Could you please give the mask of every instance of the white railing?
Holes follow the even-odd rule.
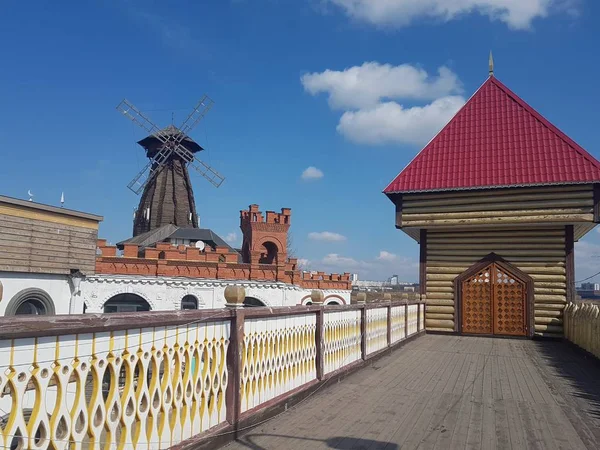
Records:
[[[241,393],[241,412],[246,411],[262,404],[278,396],[291,391],[311,381],[316,379],[316,343],[315,339],[316,321],[316,314],[304,314],[300,315],[247,319],[244,325],[244,343],[242,352]]]
[[[107,448],[108,443],[127,449],[142,448],[167,448],[226,421],[225,393],[228,383],[225,361],[230,334],[229,321],[220,321],[169,327],[137,328],[118,331],[71,334],[57,336],[1,340],[2,374],[0,378],[0,409],[9,413],[0,436],[0,448],[47,449],[94,449]]]
[[[332,372],[361,359],[361,310],[351,310],[347,311],[325,312],[324,317],[324,373],[327,374]]]
[[[395,306],[391,307],[391,344],[399,342],[407,337],[406,330],[407,332],[406,323],[406,308],[405,304],[400,306]]]
[[[366,351],[367,355],[375,352],[387,347],[388,345],[388,315],[389,309],[387,306],[382,308],[366,309],[366,316],[367,320],[366,327]]]
[[[289,308],[252,308],[73,316],[0,318],[0,448],[39,449],[165,449],[191,438],[235,428],[269,406],[285,402],[293,395],[361,364],[419,331],[423,312],[418,305],[389,303],[372,305],[326,306],[301,306]]]

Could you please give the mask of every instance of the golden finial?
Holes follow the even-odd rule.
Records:
[[[490,51],[489,58],[489,76],[493,76],[494,74],[494,62],[493,58],[492,51]]]

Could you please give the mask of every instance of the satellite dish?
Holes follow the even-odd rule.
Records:
[[[205,249],[205,244],[204,242],[199,240],[195,243],[195,247],[199,249],[201,251]]]

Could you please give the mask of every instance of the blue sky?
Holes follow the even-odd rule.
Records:
[[[239,244],[239,210],[257,202],[263,210],[291,207],[294,248],[315,269],[358,272],[362,278],[383,278],[395,273],[408,280],[417,280],[417,244],[394,228],[394,205],[380,192],[486,78],[488,51],[494,50],[497,77],[598,158],[599,63],[598,54],[600,5],[590,0],[230,0],[185,1],[29,2],[4,1],[0,11],[0,132],[2,159],[0,166],[0,194],[23,198],[32,190],[36,201],[57,205],[64,190],[67,207],[104,215],[100,235],[114,242],[131,236],[132,212],[139,199],[125,186],[144,163],[143,150],[134,143],[145,135],[114,109],[124,96],[162,125],[180,122],[204,92],[212,97],[216,105],[191,136],[208,150],[199,156],[226,176],[226,182],[217,190],[198,176],[192,176],[201,223]],[[578,244],[577,279],[600,270],[600,235],[594,231]],[[301,178],[308,167],[312,176]]]

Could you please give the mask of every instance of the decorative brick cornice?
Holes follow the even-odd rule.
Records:
[[[105,240],[98,240],[99,255],[96,260],[96,274],[137,276],[158,279],[171,278],[197,280],[221,280],[228,284],[232,282],[253,281],[264,283],[282,283],[308,289],[328,289],[351,290],[350,274],[327,274],[323,272],[303,273],[297,268],[297,259],[288,259],[278,265],[270,264],[246,264],[238,262],[238,254],[226,248],[218,248],[214,251],[201,252],[199,249],[182,246],[175,247],[167,243],[158,243],[156,248],[139,249],[138,246],[129,244],[125,246],[123,256],[117,256],[116,247],[107,245]]]

